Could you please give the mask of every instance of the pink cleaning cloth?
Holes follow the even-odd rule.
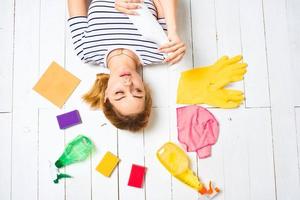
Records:
[[[178,138],[179,142],[183,144],[187,152],[196,152],[199,158],[206,158],[211,156],[211,147],[216,143],[219,133],[219,124],[215,117],[208,110],[204,108],[199,106],[194,105],[190,106],[181,107],[177,108],[177,120]]]

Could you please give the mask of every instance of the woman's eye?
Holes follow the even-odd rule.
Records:
[[[121,91],[117,91],[117,92],[114,93],[116,94],[123,94],[125,92]]]

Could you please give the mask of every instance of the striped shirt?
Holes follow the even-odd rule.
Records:
[[[106,56],[113,50],[119,48],[124,48],[133,51],[139,58],[143,66],[146,65],[162,63],[164,59],[164,55],[158,51],[159,46],[155,43],[144,38],[138,31],[134,24],[132,23],[127,15],[116,10],[114,4],[116,0],[93,0],[89,7],[88,16],[79,16],[73,17],[68,20],[75,52],[80,59],[86,63],[89,63],[106,67]],[[145,3],[165,31],[167,31],[166,23],[164,18],[157,18],[157,10],[152,0],[144,0]]]

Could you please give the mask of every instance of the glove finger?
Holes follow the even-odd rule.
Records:
[[[222,108],[236,108],[240,106],[241,102],[232,101],[229,101],[225,102],[222,106]]]
[[[226,93],[227,100],[230,101],[235,101],[242,102],[240,101],[244,100],[244,93],[242,91],[236,90],[227,89],[223,91]]]
[[[229,96],[230,100],[231,101],[240,102],[244,100],[244,95],[231,95]]]
[[[211,84],[211,88],[215,90],[223,88],[231,82],[231,79],[227,78],[223,78],[218,80],[212,85]]]
[[[238,69],[234,70],[231,74],[233,76],[234,74],[234,76],[238,75],[242,75],[242,76],[248,71],[245,69]]]
[[[235,63],[237,64],[230,65],[227,67],[225,66],[222,70],[218,72],[219,75],[223,77],[227,75],[228,76],[232,76],[232,74],[236,74],[236,71],[241,70],[246,70],[246,68],[247,64],[245,63]],[[246,74],[246,71],[245,72]]]
[[[211,105],[217,106],[223,108],[235,108],[239,106],[242,103],[243,99],[243,94],[242,92],[237,90],[223,89],[224,90],[219,90],[214,93],[214,102],[211,102]],[[234,95],[236,96],[231,96]]]
[[[231,65],[235,63],[237,63],[242,60],[242,55],[238,55],[236,56],[235,56],[226,61],[225,65],[226,64],[227,65]]]
[[[231,82],[235,82],[243,80],[244,76],[242,75],[236,75],[231,77]]]
[[[217,60],[217,61],[214,65],[218,66],[227,61],[229,58],[228,56],[222,56],[221,58]]]
[[[240,74],[244,75],[247,71],[247,70],[245,67],[237,68],[241,66],[235,66],[235,67],[224,69],[218,72],[218,75],[221,77],[228,77],[235,76],[239,74]]]
[[[222,74],[220,76],[215,82],[215,84],[211,85],[211,88],[214,89],[218,89],[223,88],[230,83],[242,80],[244,76],[243,76],[246,72],[248,70],[244,69],[241,69],[230,72],[225,72]]]
[[[247,63],[235,63],[231,65],[230,64],[227,68],[226,66],[226,70],[233,70],[242,69],[246,69],[247,65],[248,67]]]
[[[219,78],[227,77],[240,76],[244,76],[244,74],[248,71],[244,68],[240,69],[237,69],[229,71],[231,70],[225,70],[221,72],[220,73]]]

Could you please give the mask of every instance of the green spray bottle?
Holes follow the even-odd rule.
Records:
[[[82,161],[88,158],[94,148],[94,146],[91,140],[87,137],[82,135],[79,135],[71,141],[66,147],[63,153],[60,157],[55,163],[55,166],[59,169],[71,164]],[[56,175],[56,180],[55,178],[54,183],[58,183],[60,179],[65,178],[71,178],[71,176],[66,174],[59,173],[59,171]]]

